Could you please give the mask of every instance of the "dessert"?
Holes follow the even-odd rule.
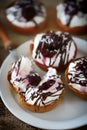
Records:
[[[75,94],[84,99],[87,99],[87,55],[86,57],[82,57],[75,60],[71,62],[66,70],[65,74],[66,78],[67,84],[69,87],[74,93]]]
[[[18,91],[16,91],[18,96],[18,99],[22,106],[24,106],[30,110],[34,112],[44,112],[52,110],[55,106],[56,107],[61,100],[63,95],[64,95],[65,89],[64,84],[61,79],[61,76],[57,74],[57,73],[56,69],[49,67],[47,73],[42,77],[38,74],[40,73],[34,72],[34,71],[30,61],[27,57],[21,57],[19,60],[12,65],[12,69],[8,72],[8,77],[7,75],[8,81],[9,83],[11,88],[16,88],[14,89]]]
[[[25,34],[34,33],[39,31],[45,26],[46,20],[46,16],[47,16],[45,7],[44,6],[42,3],[36,0],[16,0],[16,1],[11,3],[6,9],[6,18],[11,27],[12,27],[19,32]]]
[[[52,31],[50,31],[46,33],[37,34],[34,39],[33,43],[31,43],[30,48],[30,49],[32,56],[33,59],[38,66],[43,69],[46,70],[49,68],[47,67],[53,67],[57,69],[58,70],[62,70],[66,68],[70,61],[72,61],[76,56],[76,54],[77,50],[76,45],[69,33],[65,32],[59,32],[61,31],[56,32]]]
[[[87,0],[63,0],[62,3],[61,2],[58,6],[57,4],[56,11],[57,23],[60,28],[64,31],[68,31],[69,32],[78,34],[82,34],[86,32],[87,32]]]
[[[41,80],[40,76],[38,76],[40,82],[37,82],[38,80],[36,82],[32,81],[35,80],[36,76],[37,75],[33,74],[33,78],[31,78],[32,80],[31,84],[28,87],[28,88],[25,93],[19,93],[19,99],[22,105],[23,105],[29,109],[30,110],[36,112],[44,112],[52,110],[52,109],[58,105],[62,98],[62,97],[64,94],[65,88],[64,90],[64,85],[59,75],[57,75],[57,73],[55,69],[51,68],[49,68],[48,71]]]

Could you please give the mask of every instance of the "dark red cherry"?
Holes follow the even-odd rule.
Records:
[[[28,21],[32,19],[36,14],[36,9],[35,11],[34,7],[30,6],[27,6],[22,9],[22,14],[24,18]]]
[[[48,32],[44,35],[43,35],[39,45],[39,48],[36,50],[40,49],[41,52],[44,57],[53,57],[56,53],[58,49],[61,45],[62,44],[61,41],[62,43],[61,37],[58,36],[55,32],[51,31],[49,32]]]
[[[27,76],[29,83],[30,84],[33,86],[37,86],[41,80],[41,77],[36,73],[32,72]]]

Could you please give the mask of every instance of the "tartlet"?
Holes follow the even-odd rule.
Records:
[[[45,6],[40,2],[36,0],[37,1],[31,0],[17,0],[13,2],[9,5],[8,6],[5,11],[5,13],[6,19],[10,26],[15,30],[23,34],[30,34],[38,32],[46,25],[46,22],[47,14]]]
[[[33,59],[36,64],[41,68],[45,70],[46,70],[50,67],[56,68],[58,70],[64,70],[67,66],[69,63],[70,62],[76,57],[77,49],[76,45],[70,34],[66,32],[62,32],[58,31],[57,32],[51,31],[47,31],[49,32],[38,34],[36,35],[33,42],[31,43],[30,47],[30,51]]]
[[[87,1],[85,0],[63,0],[62,3],[58,4],[56,7],[56,18],[57,24],[63,31],[67,31],[74,34],[82,34],[87,33]]]
[[[65,87],[60,75],[58,75],[56,69],[52,68],[48,68],[48,70],[44,76],[42,78],[38,72],[35,72],[32,66],[32,64],[29,58],[24,56],[19,59],[19,60],[14,63],[13,63],[12,67],[8,72],[7,78],[10,88],[17,93],[18,100],[21,105],[25,107],[34,112],[44,112],[49,111],[56,107],[58,105],[62,98],[65,92]]]
[[[87,56],[79,58],[78,58],[71,62],[66,70],[65,75],[68,87],[69,87],[72,92],[73,90],[73,93],[80,97],[84,99],[87,99]]]

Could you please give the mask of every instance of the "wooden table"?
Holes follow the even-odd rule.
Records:
[[[0,97],[0,130],[15,130],[19,129],[24,130],[41,130],[38,128],[36,128],[29,125],[21,121],[11,114],[5,106],[2,101]],[[5,7],[10,1],[11,0],[0,0],[0,21],[3,25],[6,30],[11,41],[12,41],[17,45],[19,45],[32,38],[36,35],[35,34],[31,35],[26,35],[28,36],[20,34],[11,29],[6,22],[4,16],[3,11]],[[46,31],[51,29],[52,30],[57,30],[59,29],[57,25],[56,26],[55,17],[55,8],[57,3],[61,1],[55,0],[43,0],[43,3],[45,3],[48,13],[48,18],[46,27],[42,30],[40,31]],[[5,58],[6,58],[7,54],[3,47],[2,41],[0,41],[0,67],[1,65]],[[83,39],[87,40],[87,34],[83,35],[77,35],[77,37],[79,37]],[[80,130],[87,129],[87,126],[82,126],[84,127],[81,127],[75,130]]]

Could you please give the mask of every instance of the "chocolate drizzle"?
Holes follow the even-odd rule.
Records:
[[[72,74],[72,71],[67,74],[70,76],[70,79],[69,79],[70,81],[68,81],[72,83],[80,84],[81,86],[87,87],[87,58],[85,57],[84,58],[81,58],[81,60],[78,60],[78,62],[76,64],[74,68],[74,70]],[[73,74],[74,73],[74,74]]]
[[[55,82],[55,80],[48,80],[48,81],[44,83],[40,86],[39,85],[39,89],[40,91],[49,89]]]
[[[37,56],[40,60],[41,58],[40,54],[41,55],[42,54],[44,58],[44,59],[49,58],[50,61],[48,66],[53,66],[55,63],[58,56],[60,56],[60,61],[57,66],[64,66],[65,62],[68,62],[69,58],[69,52],[71,48],[71,44],[73,40],[72,39],[70,35],[68,34],[70,33],[64,33],[56,34],[55,32],[51,31],[49,32],[48,32],[42,36],[41,40],[40,40],[37,48],[36,51],[35,59],[37,59]],[[54,62],[52,59],[54,56]],[[67,51],[67,46],[69,46],[68,49]]]
[[[69,15],[70,17],[69,22],[68,20],[67,26],[69,26],[72,19],[75,14],[76,16],[78,12],[83,12],[81,13],[87,14],[87,0],[63,0],[63,1],[65,8],[65,13]]]
[[[21,57],[20,60],[14,63],[13,68],[12,66],[11,74],[13,70],[14,71],[15,68],[17,72],[16,75],[17,76],[18,76],[19,72],[22,59]],[[16,66],[17,63],[17,68]]]
[[[42,85],[38,86],[38,89],[36,86],[36,90],[34,87],[35,90],[31,93],[31,95],[27,100],[26,97],[26,92],[25,94],[23,93],[24,98],[25,96],[25,101],[30,101],[28,100],[34,101],[34,105],[36,105],[40,106],[41,104],[44,105],[48,104],[54,101],[55,99],[56,98],[49,100],[51,101],[46,101],[45,103],[45,100],[49,97],[57,97],[60,95],[56,93],[64,88],[64,84],[63,83],[59,83],[59,82],[55,80],[58,80],[54,78],[58,78],[54,76],[53,75],[54,79],[50,79],[43,83]],[[53,92],[52,93],[49,89],[57,82],[57,85],[55,87],[56,90]],[[29,91],[32,91],[32,88],[28,88],[30,89],[27,91],[27,94],[31,92]]]

